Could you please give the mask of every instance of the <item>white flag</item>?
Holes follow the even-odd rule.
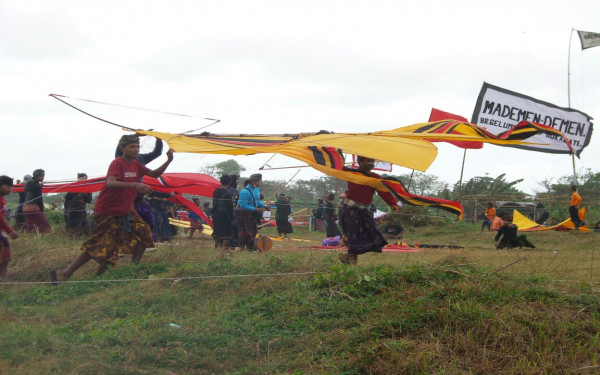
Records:
[[[577,30],[581,41],[582,49],[582,50],[593,47],[600,46],[600,33],[581,31]]]

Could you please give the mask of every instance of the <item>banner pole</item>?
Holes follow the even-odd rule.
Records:
[[[463,174],[466,156],[466,153],[467,149],[465,148],[464,150],[462,164],[460,177],[459,184],[459,190],[458,199],[460,202],[460,200],[462,196],[462,186]]]
[[[413,169],[411,173],[411,174],[408,185],[407,191],[410,191],[411,184],[414,173],[415,170]]]
[[[576,185],[578,184],[577,179],[576,167],[575,162],[575,154],[573,153],[571,154],[572,158],[573,174],[573,184]]]
[[[571,74],[570,69],[571,51],[572,37],[573,31],[576,29],[572,28],[570,34],[569,46],[568,53],[568,107],[571,108],[571,99],[570,86],[571,88],[570,81]]]
[[[570,70],[571,50],[572,38],[573,32],[576,29],[572,28],[570,34],[569,46],[568,53],[568,107],[571,108],[571,87],[570,80],[571,74]],[[577,185],[577,178],[575,160],[575,153],[571,153],[572,158],[573,172],[573,184]]]

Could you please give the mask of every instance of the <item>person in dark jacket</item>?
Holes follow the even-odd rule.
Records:
[[[318,205],[316,210],[315,210],[313,215],[314,219],[314,230],[317,231],[325,231],[324,209],[324,204],[323,199],[318,199]]]
[[[155,145],[154,149],[150,152],[145,154],[139,154],[137,159],[142,165],[146,165],[157,158],[162,154],[163,148],[163,144],[161,139],[156,138]],[[115,151],[115,158],[122,156],[123,154],[118,145]]]
[[[65,223],[66,231],[72,236],[78,236],[86,234],[89,234],[89,227],[87,223],[87,205],[92,202],[92,193],[82,193],[70,192],[66,194],[64,203],[65,209]],[[77,178],[78,181],[85,181],[88,177],[86,173],[78,173]]]
[[[16,222],[14,228],[15,232],[21,230],[25,228],[25,218],[23,214],[23,207],[25,200],[25,191],[17,193],[19,194],[19,202],[16,215]],[[34,178],[28,174],[24,176],[23,181],[24,186]]]
[[[293,233],[293,229],[291,224],[289,220],[289,217],[292,212],[290,202],[291,198],[287,197],[283,194],[279,194],[278,199],[275,204],[276,208],[276,213],[275,217],[276,221],[277,229],[280,237],[287,238],[287,234]]]
[[[25,218],[26,226],[26,231],[31,232],[48,233],[52,231],[44,213],[44,207],[42,195],[42,183],[45,177],[45,171],[42,169],[36,169],[33,173],[33,179],[25,185],[24,191],[25,193],[25,200],[23,206],[23,214]]]
[[[512,248],[517,247],[522,248],[523,246],[531,248],[536,248],[527,238],[525,234],[517,235],[518,227],[516,224],[512,223],[512,217],[508,215],[503,218],[504,224],[500,228],[494,238],[494,245],[497,249],[508,248]]]
[[[329,237],[341,236],[341,232],[337,224],[337,220],[338,218],[335,207],[333,203],[335,199],[335,193],[330,193],[324,197],[326,202],[324,206],[324,216],[326,223],[326,235],[329,239]]]
[[[213,232],[212,236],[215,242],[215,248],[222,248],[226,249],[230,247],[233,236],[233,224],[235,220],[234,216],[233,199],[232,195],[229,189],[232,180],[230,175],[223,175],[220,179],[221,186],[213,191],[213,206],[211,211],[213,224]]]
[[[157,241],[161,243],[164,242],[170,242],[173,236],[173,232],[169,220],[170,214],[175,204],[167,199],[175,195],[174,193],[167,193],[153,192],[150,197],[148,203],[152,211],[154,217],[155,225],[152,229]]]

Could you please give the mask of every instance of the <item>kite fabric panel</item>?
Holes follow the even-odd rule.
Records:
[[[277,153],[286,154],[289,148],[326,147],[340,148],[344,153],[360,155],[388,162],[424,172],[437,157],[437,147],[428,141],[404,137],[388,136],[379,132],[355,134],[345,133],[304,134],[277,136],[259,135],[214,135],[210,134],[196,135],[186,135],[149,131],[138,130],[137,133],[141,135],[149,135],[164,140],[176,152],[183,152],[208,154],[248,155],[260,153]]]
[[[437,122],[447,120],[455,120],[460,122],[469,123],[468,119],[462,116],[439,110],[433,107],[429,118],[429,122]],[[454,141],[445,141],[463,149],[479,149],[483,148],[483,142]],[[433,142],[437,142],[436,140],[432,140]]]
[[[492,134],[482,127],[468,122],[464,122],[453,120],[442,120],[421,124],[417,124],[393,130],[381,132],[391,136],[397,135],[398,136],[417,137],[433,142],[445,141],[463,148],[480,148],[477,143],[481,142],[490,143],[501,146],[531,145],[536,143],[522,142],[528,138],[540,134],[546,134],[563,139],[566,147],[572,152],[575,152],[568,138],[560,131],[546,125],[525,121],[519,123],[510,129],[497,135]],[[476,140],[479,142],[466,142],[464,141]]]
[[[184,197],[180,194],[188,194],[208,197],[212,197],[213,191],[220,186],[220,182],[214,178],[205,174],[195,173],[164,173],[158,178],[153,178],[149,176],[144,176],[142,182],[150,186],[152,190],[169,193],[173,192],[178,194],[168,200],[181,205],[194,212],[212,227],[212,222],[200,207]],[[105,176],[81,181],[70,181],[55,183],[42,184],[42,193],[47,194],[66,192],[91,193],[100,191],[105,186],[106,180]],[[24,192],[24,184],[13,185],[13,191],[18,192]]]
[[[570,218],[556,225],[552,226],[547,226],[541,225],[533,221],[522,214],[519,211],[515,210],[513,212],[513,223],[517,225],[520,231],[545,231],[549,230],[566,231],[574,230],[575,226]],[[585,221],[586,210],[585,206],[579,209],[578,215],[581,220]],[[578,229],[583,232],[588,232],[590,229],[586,226],[582,226]]]
[[[401,181],[390,177],[384,177],[378,178],[370,176],[359,170],[343,167],[338,167],[343,159],[343,155],[339,149],[321,147],[312,149],[300,158],[300,154],[296,153],[296,158],[305,162],[315,169],[336,178],[372,187],[377,190],[391,192],[397,200],[405,204],[434,207],[458,215],[462,220],[463,212],[463,207],[459,202],[415,195],[408,192],[405,188]]]
[[[453,213],[462,217],[463,210],[461,205],[457,202],[419,196],[408,193],[399,181],[388,178],[379,179],[361,174],[358,170],[344,168],[344,154],[355,154],[395,164],[424,172],[431,164],[437,155],[437,149],[430,141],[481,142],[503,145],[528,145],[522,140],[541,132],[557,133],[552,127],[530,123],[520,123],[512,129],[498,136],[493,135],[481,127],[464,121],[443,120],[384,131],[365,133],[337,133],[321,132],[317,134],[249,135],[217,135],[206,133],[196,135],[174,134],[161,132],[140,130],[136,131],[139,135],[149,135],[164,140],[175,152],[209,153],[213,154],[246,155],[261,153],[278,153],[299,160],[324,173],[340,179],[370,186],[378,190],[388,191],[395,195],[399,201],[407,204],[436,207]]]

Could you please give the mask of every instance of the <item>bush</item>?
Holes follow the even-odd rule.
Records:
[[[63,225],[65,224],[64,211],[45,210],[45,214],[48,222],[51,226],[58,225]]]
[[[454,220],[454,215],[447,214],[448,216],[442,211],[421,206],[416,206],[406,205],[400,208],[401,225],[405,227],[423,227],[428,225],[443,226],[449,222]]]

